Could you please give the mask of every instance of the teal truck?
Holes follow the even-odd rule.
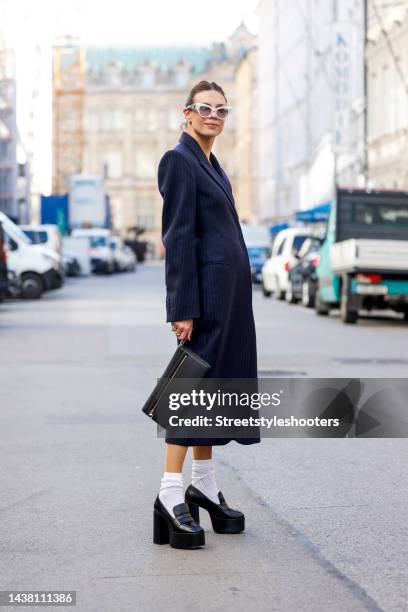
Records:
[[[331,309],[340,308],[341,318],[344,323],[356,323],[360,309],[368,310],[377,309],[391,309],[404,314],[404,318],[408,321],[408,192],[337,188],[334,201],[331,207],[326,236],[320,251],[320,259],[316,270],[318,282],[315,305],[316,312],[320,315],[328,314]]]

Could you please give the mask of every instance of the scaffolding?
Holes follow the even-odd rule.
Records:
[[[57,42],[53,50],[53,192],[58,194],[65,193],[68,188],[68,179],[70,175],[81,173],[83,168],[84,134],[83,118],[84,110],[85,82],[85,57],[84,50],[70,37]]]
[[[17,161],[16,156],[17,136],[16,113],[16,91],[14,57],[14,52],[10,49],[1,48],[0,51],[0,210],[4,212],[14,219],[18,219],[17,192]]]

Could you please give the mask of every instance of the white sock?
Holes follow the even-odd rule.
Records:
[[[175,517],[173,510],[174,506],[185,502],[184,493],[183,474],[175,472],[165,472],[161,480],[161,484],[159,492],[159,499],[173,518]]]
[[[212,459],[206,460],[193,460],[192,465],[192,485],[212,501],[218,505],[220,502],[218,496],[219,489],[215,480],[215,470]]]

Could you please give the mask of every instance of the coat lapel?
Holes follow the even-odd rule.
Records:
[[[179,142],[186,145],[195,155],[197,157],[200,164],[207,173],[218,185],[225,193],[234,212],[238,217],[232,193],[227,183],[208,160],[197,141],[186,132],[182,132]],[[221,170],[220,164],[212,152],[210,156],[215,165]]]

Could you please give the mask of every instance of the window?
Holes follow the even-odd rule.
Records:
[[[277,250],[276,255],[281,255],[283,253],[285,242],[286,244],[287,238],[283,239]]]
[[[299,250],[302,246],[304,242],[308,237],[307,235],[299,235],[294,237],[293,242],[292,248],[292,252],[298,252]]]
[[[104,236],[92,236],[89,238],[90,246],[93,248],[99,247],[103,247],[107,246],[107,238]]]
[[[384,197],[378,197],[376,201],[360,201],[350,198],[342,202],[338,211],[337,234],[337,240],[345,240],[351,237],[356,238],[362,238],[393,239],[406,240],[408,233],[408,207],[405,202],[397,201],[393,202]]]
[[[156,170],[155,165],[155,156],[153,152],[145,149],[141,148],[135,152],[135,164],[136,176],[139,178],[154,178]]]
[[[98,131],[99,127],[99,120],[98,113],[95,111],[91,111],[91,110],[86,113],[84,122],[85,124],[85,128],[87,131],[94,132]]]
[[[144,108],[137,108],[134,112],[133,116],[133,120],[134,128],[137,131],[143,131],[145,128],[144,121],[145,117],[145,113],[143,109]]]
[[[142,85],[147,88],[152,87],[155,85],[155,73],[152,71],[145,71],[142,75]]]
[[[35,242],[35,238],[34,231],[32,230],[25,229],[23,230],[27,237],[33,242]]]
[[[124,129],[124,117],[123,113],[121,109],[108,109],[101,112],[101,129],[108,132],[115,131],[120,131]]]
[[[39,231],[38,234],[38,243],[42,244],[47,242],[48,238],[47,232],[45,231]]]
[[[106,179],[118,179],[122,177],[122,157],[121,152],[117,151],[113,151],[105,154],[104,161],[104,170]]]
[[[179,110],[176,109],[172,109],[168,111],[168,129],[171,130],[179,130],[182,123],[183,123],[184,119],[183,115],[182,114]]]
[[[147,230],[151,230],[155,228],[155,224],[154,205],[153,201],[149,200],[139,201],[137,205],[136,224],[146,229]]]
[[[158,129],[158,109],[154,108],[150,108],[145,115],[145,128],[150,131],[153,131]]]

